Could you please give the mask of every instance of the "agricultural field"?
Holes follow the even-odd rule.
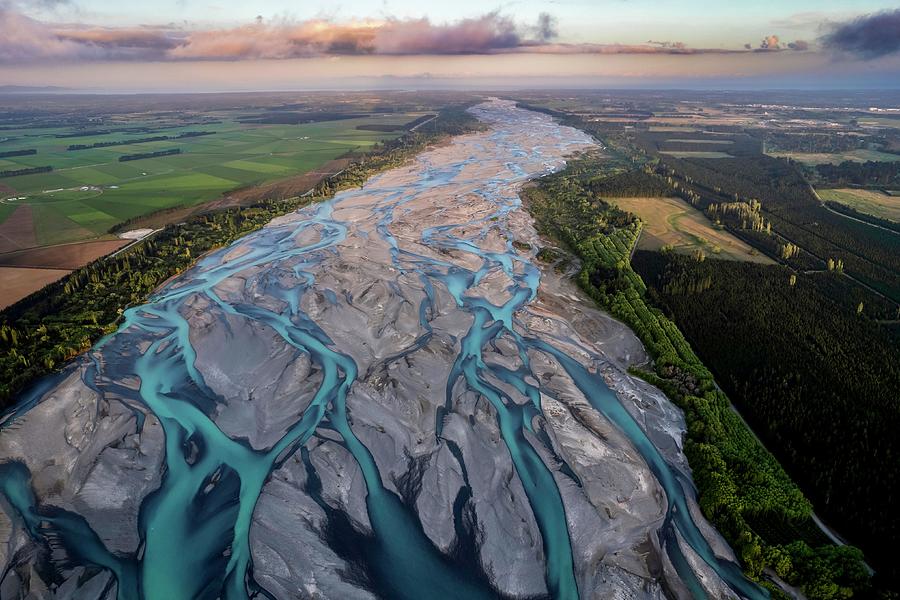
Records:
[[[900,223],[900,196],[875,190],[841,188],[843,189],[817,189],[818,196],[825,201],[834,201],[848,206],[861,212],[881,218]]]
[[[701,249],[707,256],[725,259],[771,264],[773,261],[724,229],[716,228],[703,213],[679,199],[666,197],[654,198],[617,198],[612,201],[621,209],[637,215],[643,223],[643,229],[637,247],[643,250],[659,250],[667,246],[680,253],[691,254]]]
[[[733,157],[727,153],[719,151],[660,151],[660,153],[677,158],[707,158],[711,159],[728,158]]]
[[[789,158],[807,165],[813,165],[830,163],[831,164],[838,164],[845,161],[862,162],[872,161],[879,162],[889,162],[900,161],[900,155],[868,149],[857,149],[848,151],[836,153],[813,153],[791,152],[767,152],[771,156],[785,158]]]
[[[900,117],[877,117],[867,116],[858,119],[858,124],[862,126],[877,127],[900,129]]]
[[[671,143],[705,144],[716,145],[730,145],[734,144],[734,140],[724,139],[719,140],[717,139],[689,138],[674,138],[665,140],[666,142]]]
[[[22,298],[67,275],[71,271],[63,269],[41,269],[0,266],[0,280],[3,284],[0,288],[0,309],[5,308]]]
[[[390,113],[302,124],[262,124],[237,121],[236,115],[215,117],[214,121],[156,128],[147,123],[130,123],[132,130],[73,137],[70,129],[58,128],[7,129],[3,134],[11,140],[2,144],[3,152],[32,149],[37,153],[0,159],[0,172],[50,165],[54,171],[3,178],[0,194],[0,253],[30,246],[43,246],[103,237],[118,223],[148,213],[177,206],[190,206],[217,198],[228,192],[310,172],[345,154],[402,134],[403,125],[417,118],[421,113]],[[121,162],[123,156],[152,153],[173,149],[181,153]],[[70,144],[90,146],[97,144],[115,144],[68,151]],[[154,141],[142,141],[163,135],[169,139]]]

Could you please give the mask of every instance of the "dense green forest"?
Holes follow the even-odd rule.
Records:
[[[98,260],[74,272],[0,312],[0,406],[8,406],[23,388],[38,378],[56,370],[68,360],[91,347],[101,336],[115,330],[122,311],[128,306],[140,303],[161,283],[191,266],[196,259],[209,250],[226,245],[248,233],[262,227],[274,217],[293,211],[305,204],[328,198],[339,190],[362,185],[372,174],[398,166],[428,145],[450,135],[465,133],[480,127],[479,123],[461,108],[447,108],[425,128],[377,145],[337,175],[325,179],[307,196],[287,200],[264,202],[253,206],[199,215],[183,223],[169,226],[154,236],[113,257]]]
[[[895,435],[900,428],[900,348],[886,336],[877,323],[867,317],[864,303],[845,289],[851,285],[834,273],[797,274],[785,267],[716,260],[699,261],[675,254],[637,251],[631,262],[650,288],[650,299],[664,307],[743,413],[811,497],[823,517],[864,547],[874,559],[891,557],[900,534],[900,515],[895,511],[900,499],[900,439]],[[881,559],[884,568],[897,568]]]
[[[863,162],[846,161],[837,165],[833,164],[819,164],[814,169],[814,174],[823,182],[836,187],[854,186],[867,187],[900,187],[900,162],[879,162],[871,161]]]
[[[598,177],[588,182],[588,189],[595,195],[601,197],[664,197],[673,195],[672,185],[664,179],[642,170],[628,170],[614,175]]]
[[[737,551],[747,574],[765,584],[777,598],[784,595],[763,573],[768,571],[803,589],[810,600],[861,597],[870,591],[869,578],[857,549],[832,545],[811,520],[812,506],[774,458],[762,445],[732,409],[729,401],[674,323],[648,302],[643,280],[630,266],[629,255],[640,231],[641,222],[604,201],[593,189],[616,189],[627,195],[626,181],[634,181],[640,190],[647,186],[646,178],[616,179],[604,185],[597,177],[610,169],[606,159],[587,156],[571,161],[564,171],[542,178],[538,186],[523,191],[523,200],[542,234],[560,240],[583,261],[577,283],[598,302],[629,325],[638,335],[654,359],[654,371],[638,373],[662,389],[684,411],[688,427],[685,448],[697,487],[701,509]]]

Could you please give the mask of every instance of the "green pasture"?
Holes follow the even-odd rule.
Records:
[[[732,140],[722,140],[704,139],[682,138],[675,139],[668,139],[664,142],[673,143],[700,144],[723,145],[730,145],[735,142]]]
[[[47,244],[78,240],[102,235],[119,222],[161,209],[205,202],[236,188],[269,182],[315,170],[350,151],[367,148],[380,141],[398,136],[401,132],[382,132],[356,129],[361,124],[403,124],[416,118],[417,114],[392,115],[293,125],[244,124],[231,119],[219,123],[171,127],[151,132],[107,134],[68,138],[55,137],[62,129],[26,129],[7,131],[3,135],[16,138],[2,144],[2,151],[35,148],[37,155],[0,159],[0,171],[47,165],[55,167],[53,172],[0,179],[0,183],[14,191],[0,191],[0,226],[19,203],[33,206],[38,242]],[[214,135],[68,151],[67,145],[126,140],[166,135],[173,137],[186,131],[214,131]],[[180,148],[181,154],[123,162],[119,162],[119,156]]]
[[[868,149],[858,149],[843,152],[833,153],[810,153],[788,152],[769,152],[768,154],[772,156],[794,159],[802,163],[810,165],[825,164],[838,164],[845,161],[864,162],[868,161],[883,162],[889,162],[900,161],[900,155],[894,154]]]
[[[841,189],[821,189],[816,191],[822,200],[833,201],[849,206],[861,212],[884,219],[900,222],[900,197],[877,190],[869,190],[845,188]]]
[[[707,158],[711,159],[728,158],[732,158],[732,156],[727,153],[718,151],[660,151],[660,153],[672,156],[676,158]]]

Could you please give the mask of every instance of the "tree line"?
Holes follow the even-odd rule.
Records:
[[[123,162],[146,159],[181,154],[182,150],[178,148],[162,150],[152,152],[123,155],[118,158],[119,162]]]
[[[53,170],[53,166],[40,166],[38,167],[33,167],[11,170],[0,171],[0,178],[4,178],[50,172]]]
[[[822,182],[835,187],[900,187],[900,162],[880,162],[872,161],[862,162],[846,161],[839,164],[820,164],[811,169],[814,175]]]
[[[147,137],[128,140],[114,140],[97,142],[90,144],[72,144],[66,147],[66,151],[76,151],[88,149],[147,143],[162,141],[183,139],[211,135],[216,132],[198,131],[188,131],[175,136],[167,136],[169,135]]]
[[[5,158],[34,155],[38,153],[36,149],[21,149],[23,150],[5,151],[0,153],[0,158]]]

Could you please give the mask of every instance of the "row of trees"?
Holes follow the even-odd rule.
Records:
[[[814,167],[813,174],[822,182],[832,186],[843,187],[848,186],[871,187],[900,187],[900,162],[880,162],[872,161],[862,162],[846,161],[839,164],[821,164]]]
[[[0,178],[4,178],[50,172],[53,170],[53,166],[40,166],[38,167],[34,167],[11,170],[0,171]]]
[[[21,150],[17,150],[0,152],[0,158],[5,158],[25,156],[33,155],[37,154],[37,149],[23,149]]]
[[[128,145],[189,138],[204,136],[208,135],[212,135],[216,132],[200,131],[188,131],[175,136],[170,136],[166,135],[122,140],[114,140],[97,142],[90,144],[72,144],[67,147],[67,151],[77,151],[87,149],[110,147],[124,145]]]
[[[130,140],[114,140],[97,142],[90,144],[72,144],[66,147],[66,151],[78,151],[88,149],[110,147],[122,145],[126,145],[146,143],[169,140],[170,136],[152,136],[154,137],[137,138]]]
[[[139,153],[127,155],[123,155],[118,158],[119,162],[123,162],[174,155],[181,154],[182,150],[178,147],[173,149],[162,150],[145,153]]]

